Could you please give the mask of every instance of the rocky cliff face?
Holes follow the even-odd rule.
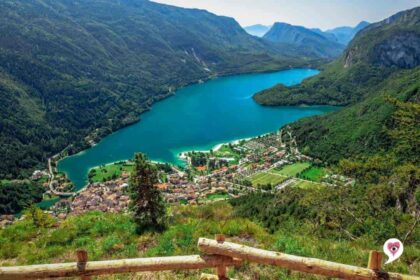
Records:
[[[396,67],[404,69],[416,67],[420,65],[420,7],[401,12],[389,18],[377,23],[372,24],[361,30],[350,44],[345,53],[342,60],[346,68],[359,62],[366,63],[388,67]]]
[[[413,68],[420,65],[420,37],[418,34],[410,33],[404,34],[399,34],[390,38],[379,44],[374,48],[374,63],[390,67],[391,66],[396,66],[400,68]]]
[[[420,65],[420,34],[406,32],[408,33],[396,34],[378,43],[370,50],[370,54],[364,59],[373,64],[389,67],[395,66],[399,68],[403,68],[408,69],[416,67]],[[347,50],[344,56],[344,66],[348,67],[355,63],[361,59],[359,54],[361,50],[357,44],[354,47]]]

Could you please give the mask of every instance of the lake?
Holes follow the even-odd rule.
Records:
[[[334,111],[336,108],[329,106],[291,107],[266,107],[258,105],[252,98],[255,93],[281,83],[287,86],[298,84],[305,78],[318,74],[319,70],[309,69],[294,69],[269,73],[240,75],[218,78],[204,83],[191,85],[177,90],[176,94],[153,105],[152,110],[141,115],[141,121],[135,124],[120,130],[108,136],[95,146],[78,154],[65,158],[59,162],[58,169],[66,173],[69,178],[75,185],[77,190],[86,185],[89,168],[121,160],[132,159],[135,152],[143,152],[152,160],[177,164],[183,164],[177,155],[183,151],[196,150],[208,150],[220,143],[251,137],[277,130],[282,126],[302,118]]]

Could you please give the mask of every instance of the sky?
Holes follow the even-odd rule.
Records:
[[[323,30],[340,26],[354,26],[361,21],[376,22],[388,17],[399,11],[415,7],[420,6],[420,0],[152,0],[155,2],[163,3],[183,7],[204,9],[216,14],[233,17],[243,26],[258,24],[270,25],[277,21],[314,28],[317,27]]]

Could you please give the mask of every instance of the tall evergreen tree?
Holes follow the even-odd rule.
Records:
[[[166,226],[166,206],[160,191],[155,186],[158,182],[158,174],[157,169],[154,165],[150,163],[145,155],[141,153],[137,153],[135,156],[135,167],[131,175],[129,190],[131,200],[130,209],[132,211],[134,220],[137,226],[137,232],[140,233],[147,231],[158,231],[163,230]]]

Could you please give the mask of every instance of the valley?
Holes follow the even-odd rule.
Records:
[[[178,154],[184,151],[193,150],[208,150],[219,143],[250,137],[278,130],[282,126],[301,118],[319,114],[331,112],[338,109],[332,106],[294,107],[266,108],[259,105],[253,101],[252,95],[261,90],[272,86],[278,83],[289,85],[300,83],[303,79],[318,74],[318,70],[308,69],[295,69],[261,74],[240,75],[220,78],[182,88],[172,96],[153,105],[151,110],[141,115],[142,121],[119,131],[105,138],[95,146],[78,154],[66,158],[58,162],[58,171],[65,173],[74,184],[77,191],[86,185],[89,168],[131,158],[135,152],[142,152],[148,155],[151,160],[170,163],[177,165],[183,165],[183,161],[179,159]]]
[[[184,152],[180,155],[185,162],[184,167],[177,167],[167,163],[155,163],[159,171],[159,183],[155,185],[163,194],[166,201],[172,204],[187,204],[192,205],[203,204],[214,201],[240,197],[246,194],[259,191],[274,193],[286,187],[303,189],[310,188],[315,189],[327,186],[332,187],[349,186],[355,184],[354,180],[334,173],[319,161],[311,158],[300,153],[294,137],[290,133],[290,128],[286,128],[276,132],[253,138],[221,144],[208,151],[192,151]],[[52,208],[55,216],[63,218],[68,214],[81,214],[90,211],[99,210],[103,212],[122,213],[128,210],[128,196],[124,196],[134,165],[133,161],[122,161],[115,163],[92,168],[89,173],[89,183],[85,189],[80,190],[74,199],[64,200]]]
[[[174,90],[190,84],[216,77],[245,73],[263,72],[319,64],[319,58],[284,45],[277,46],[247,34],[234,19],[215,15],[206,11],[190,9],[184,9],[143,0],[118,2],[97,0],[76,2],[47,0],[49,1],[13,2],[8,1],[0,3],[0,70],[0,101],[3,105],[0,111],[1,137],[0,151],[3,156],[0,165],[0,177],[12,179],[29,177],[33,170],[46,167],[47,159],[66,148],[71,155],[88,148],[92,141],[96,142],[115,131],[139,121],[139,115],[149,110],[153,103],[171,95]],[[34,32],[26,31],[25,26],[30,26]]]
[[[41,267],[21,268],[26,265],[62,263],[81,279],[90,278],[91,261],[172,256],[179,259],[186,255],[206,253],[224,255],[197,248],[197,238],[217,238],[216,246],[226,246],[229,242],[270,250],[277,261],[286,254],[323,260],[362,267],[367,279],[419,279],[420,267],[420,7],[413,1],[332,1],[250,1],[243,5],[205,0],[188,4],[183,0],[77,0],[7,0],[0,3],[0,278],[10,272],[28,276],[32,268],[43,274]],[[263,257],[264,262],[255,265],[247,253],[242,264],[225,271],[224,265],[202,270],[135,273],[121,260],[120,274],[102,275],[98,279],[200,279],[200,272],[217,274],[210,279],[312,279],[320,279],[314,259],[300,262],[305,269],[275,266]],[[386,265],[382,254],[393,255],[398,250],[398,259]],[[199,260],[214,257],[203,254],[192,258]]]

